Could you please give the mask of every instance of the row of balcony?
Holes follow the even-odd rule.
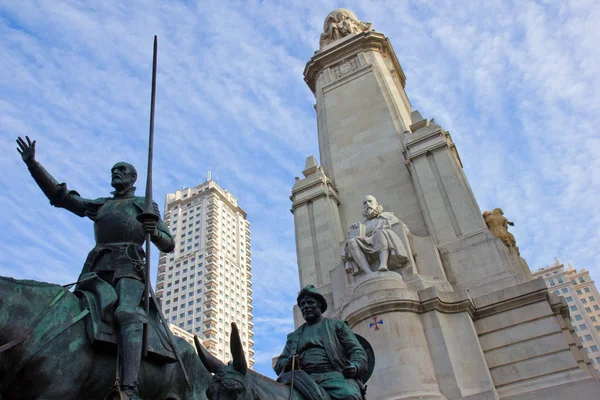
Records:
[[[204,336],[208,338],[209,337],[214,334],[216,335],[218,332],[217,330],[217,326],[212,324],[209,324],[209,326],[205,326],[203,330],[203,332]]]
[[[216,286],[210,285],[211,286],[207,286],[205,290],[205,295],[209,295],[214,296],[218,295],[217,288]]]
[[[218,245],[216,240],[207,240],[206,243],[206,251],[217,251],[218,249]]]
[[[218,314],[216,309],[210,308],[206,308],[205,306],[203,313],[204,311],[205,316],[207,316],[207,318],[216,318]]]
[[[217,273],[215,269],[210,269],[212,270],[207,270],[207,272],[205,274],[205,279],[210,281],[215,279],[218,277]]]
[[[205,298],[204,302],[205,306],[209,306],[214,307],[218,306],[218,302],[215,296],[210,298]]]
[[[207,233],[205,237],[206,237],[207,240],[216,240],[219,236],[219,234],[217,228],[215,228],[215,229]],[[208,226],[215,226],[215,224],[212,224]]]

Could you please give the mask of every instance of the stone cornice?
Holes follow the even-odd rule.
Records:
[[[323,188],[319,191],[307,196],[297,200],[295,200],[295,196],[290,196],[290,200],[293,202],[292,207],[292,214],[294,209],[310,201],[314,201],[315,200],[322,197],[329,197],[334,199],[337,205],[341,204],[340,203],[339,197],[337,193],[330,184],[328,192],[324,188],[324,183]],[[320,183],[318,182],[312,186],[316,186]]]
[[[422,132],[417,131],[417,133],[409,134],[405,135],[405,155],[408,160],[416,158],[442,147],[454,148],[455,146],[448,132],[442,129],[437,124],[429,127],[421,129]]]
[[[544,301],[548,301],[548,289],[544,288],[536,291],[531,292],[521,296],[511,298],[507,300],[495,303],[475,310],[474,320],[487,317],[496,314],[527,305]]]
[[[496,303],[477,309],[470,299],[466,299],[454,302],[445,302],[438,296],[422,301],[411,299],[387,299],[379,301],[374,301],[366,306],[345,315],[343,306],[338,312],[341,318],[346,320],[352,327],[360,322],[370,318],[374,315],[393,312],[408,312],[420,314],[426,313],[432,311],[437,311],[446,314],[460,313],[467,312],[473,321],[511,310],[517,308],[543,301],[549,301],[548,289],[541,289],[523,295],[500,301]],[[568,318],[568,309],[565,304],[560,303],[550,304],[555,314],[561,314],[563,317]]]
[[[310,89],[315,93],[317,79],[324,69],[344,60],[361,52],[368,51],[376,51],[390,57],[402,86],[403,88],[406,82],[406,78],[389,40],[381,33],[372,31],[360,33],[349,39],[341,41],[339,44],[321,52],[317,52],[306,65],[304,72],[304,78]]]
[[[549,295],[549,299],[551,306],[552,312],[553,310],[554,315],[560,315],[567,320],[570,318],[569,308],[568,304],[564,298],[565,297],[560,297],[554,294],[550,293]]]
[[[392,312],[410,312],[420,314],[432,311],[438,311],[447,314],[467,312],[472,318],[475,310],[472,303],[468,300],[452,303],[448,303],[444,302],[437,297],[423,302],[407,299],[394,299],[381,301],[373,303],[368,306],[347,315],[344,319],[348,322],[351,327],[354,326],[360,322],[370,318],[374,315]]]
[[[333,184],[330,180],[325,174],[321,172],[321,176],[316,179],[312,180],[308,178],[300,180],[293,186],[292,191],[292,196],[294,196],[301,192],[319,185],[323,184],[327,184],[331,189],[333,191],[337,194],[337,190]]]
[[[338,206],[340,203],[339,195],[334,185],[321,169],[316,176],[316,174],[310,175],[306,178],[296,182],[296,183],[292,189],[292,194],[289,199],[293,202],[291,213],[296,208],[310,201],[313,201],[321,197],[332,197]],[[308,192],[306,195],[302,196],[302,194]]]

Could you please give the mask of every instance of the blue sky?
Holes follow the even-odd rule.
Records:
[[[554,257],[590,271],[593,278],[600,279],[600,214],[594,211],[600,195],[600,112],[600,29],[600,3],[593,1],[512,1],[460,2],[452,1],[242,2],[208,1],[165,2],[131,0],[126,2],[39,1],[0,1],[0,170],[0,215],[5,224],[0,237],[0,275],[62,283],[74,282],[93,243],[92,223],[49,205],[16,153],[15,137],[27,135],[37,140],[38,160],[57,178],[87,197],[105,196],[110,190],[110,166],[125,159],[140,169],[138,193],[144,192],[153,34],[159,36],[159,60],[155,134],[154,195],[160,204],[169,191],[203,182],[209,169],[220,185],[235,194],[251,221],[255,328],[256,370],[270,374],[270,359],[283,349],[285,334],[293,329],[291,310],[298,288],[294,233],[289,197],[295,176],[300,176],[307,155],[318,155],[314,97],[303,80],[302,71],[317,47],[324,18],[334,8],[345,7],[389,37],[407,77],[406,89],[413,106],[451,132],[473,190],[482,210],[502,207],[515,226],[511,230],[532,270],[554,262]]]

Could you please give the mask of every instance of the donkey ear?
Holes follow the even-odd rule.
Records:
[[[194,340],[198,354],[202,363],[208,371],[212,373],[216,373],[219,369],[226,365],[215,357],[203,347],[200,341],[196,335],[194,335]]]
[[[233,366],[235,370],[245,375],[247,371],[247,365],[242,344],[237,326],[235,323],[231,323],[230,348],[231,353],[233,358]]]

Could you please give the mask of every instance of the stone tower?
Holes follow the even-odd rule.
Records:
[[[369,399],[563,399],[574,388],[586,398],[600,398],[600,384],[575,338],[564,300],[548,292],[542,279],[533,279],[525,261],[519,256],[517,247],[504,242],[489,230],[467,181],[458,152],[447,130],[413,110],[405,90],[406,78],[389,40],[347,10],[338,8],[327,16],[318,51],[307,64],[304,73],[306,83],[315,94],[321,166],[313,156],[307,158],[303,179],[296,179],[292,195],[300,285],[314,284],[327,299],[330,306],[326,315],[348,321],[353,330],[371,342],[377,359],[367,395]],[[389,269],[377,270],[383,253],[368,254],[361,271],[350,270],[349,239],[369,236],[369,217],[349,230],[351,224],[362,220],[361,209],[366,195],[372,195],[383,208],[389,235],[393,236],[396,250],[389,250]],[[295,311],[296,325],[304,322]],[[376,248],[369,239],[367,248]]]

